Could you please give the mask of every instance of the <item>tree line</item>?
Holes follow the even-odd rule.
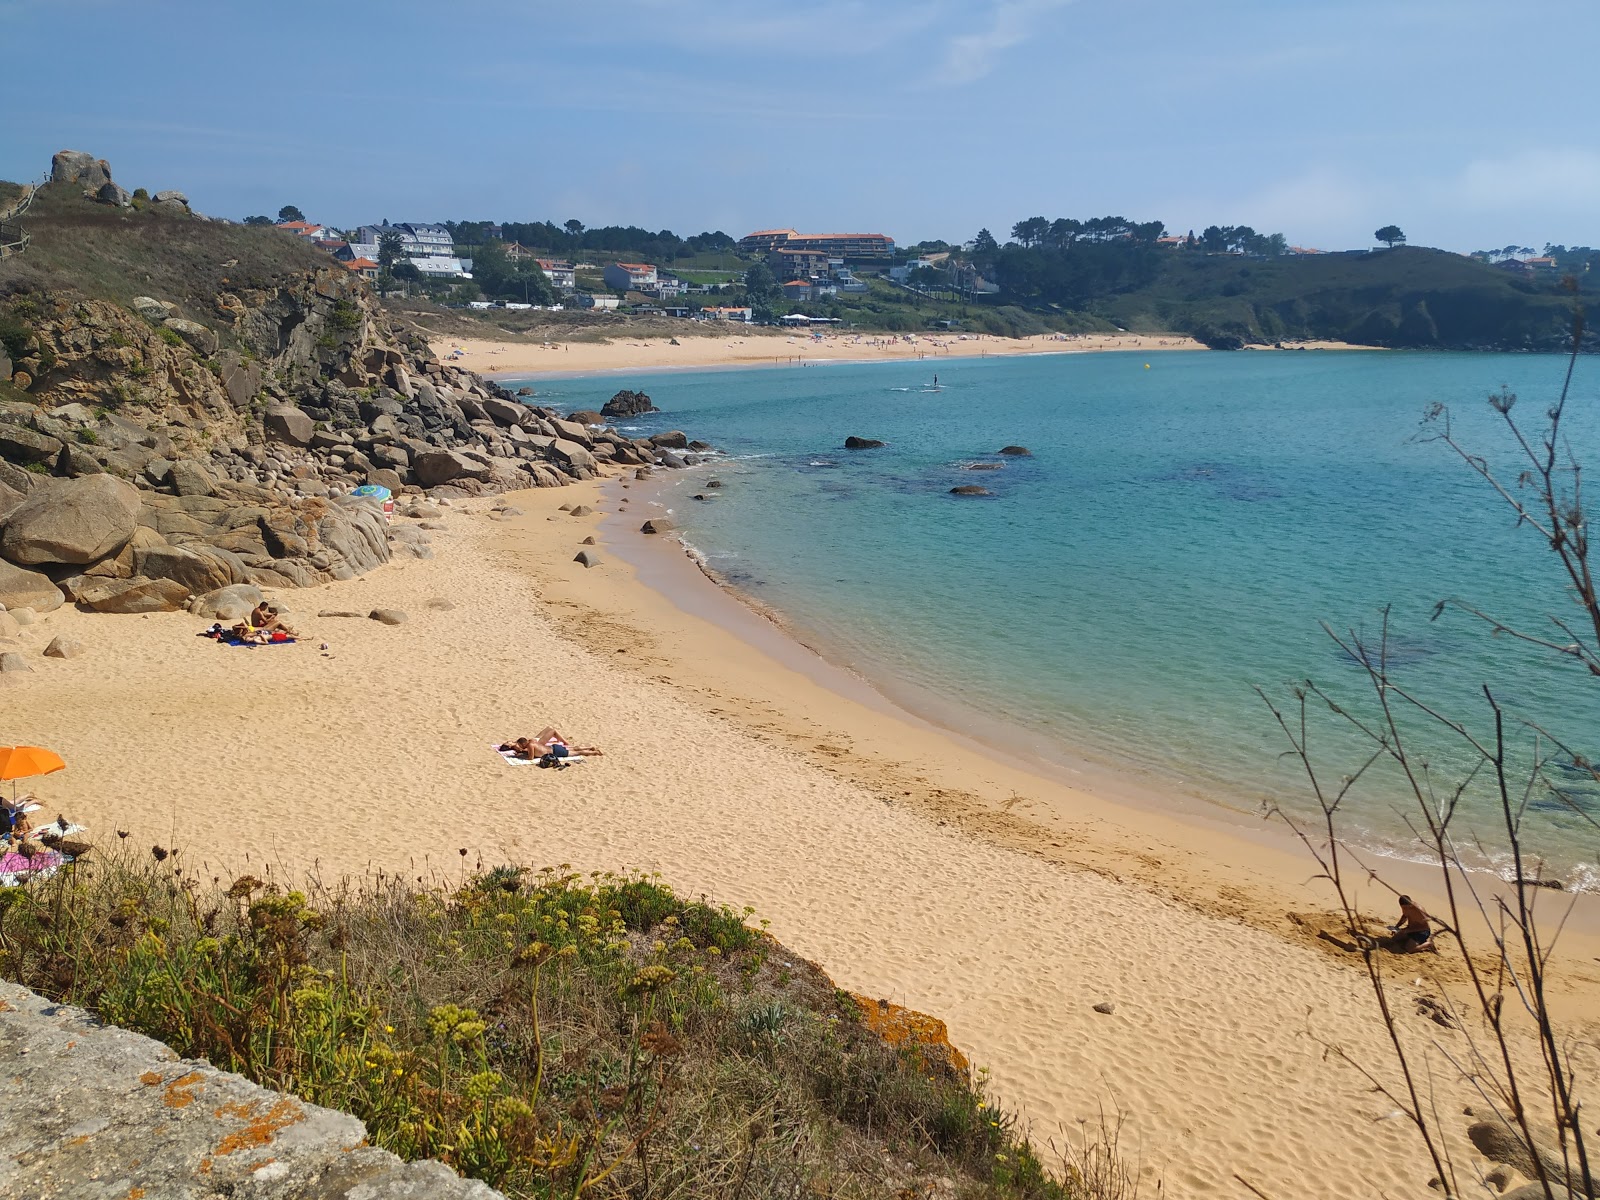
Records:
[[[560,224],[547,221],[501,223],[499,239],[490,234],[494,223],[485,221],[443,221],[457,245],[479,247],[497,240],[512,242],[562,258],[573,258],[585,253],[603,254],[625,252],[636,254],[652,262],[668,262],[705,253],[730,252],[736,241],[723,231],[704,232],[684,239],[667,229],[654,232],[637,226],[616,226],[586,227],[580,220],[572,219]]]

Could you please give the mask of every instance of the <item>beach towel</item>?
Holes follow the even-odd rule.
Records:
[[[538,759],[526,759],[518,758],[512,751],[501,751],[498,744],[491,744],[490,748],[506,763],[513,766],[538,766]],[[568,763],[575,763],[585,761],[585,756],[570,754],[560,761]]]
[[[254,648],[266,646],[278,646],[295,644],[298,639],[290,638],[280,641],[271,641],[264,643],[254,642],[232,637],[217,638],[219,645],[237,647]]]
[[[59,852],[47,851],[27,857],[13,851],[9,851],[0,856],[0,886],[14,887],[28,881],[48,879],[68,860]]]

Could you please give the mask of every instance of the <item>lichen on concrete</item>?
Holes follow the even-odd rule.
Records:
[[[0,985],[0,1200],[221,1200],[494,1200],[501,1195],[478,1181],[463,1180],[439,1162],[407,1163],[367,1144],[366,1128],[356,1117],[311,1105],[195,1060],[184,1060],[153,1039],[100,1023],[84,1010],[54,1003],[14,983]]]

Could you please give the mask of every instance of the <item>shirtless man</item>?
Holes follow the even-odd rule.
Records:
[[[1396,950],[1401,953],[1415,953],[1432,946],[1431,917],[1407,895],[1400,895],[1401,922],[1392,928],[1397,933]]]

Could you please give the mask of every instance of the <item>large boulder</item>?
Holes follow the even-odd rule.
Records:
[[[131,302],[131,306],[135,312],[146,319],[156,323],[164,322],[171,313],[173,304],[148,296],[135,296]]]
[[[131,194],[124,188],[114,182],[108,181],[92,194],[99,202],[120,207],[129,207],[132,202]]]
[[[601,411],[603,416],[611,418],[624,418],[646,413],[659,411],[652,403],[649,396],[641,392],[624,389],[615,394],[611,399],[606,402]]]
[[[380,507],[359,498],[345,497],[336,502],[318,524],[317,533],[323,547],[339,556],[343,565],[331,569],[336,578],[347,578],[364,573],[390,560],[390,551],[387,536],[387,523]]]
[[[197,322],[177,317],[167,317],[162,324],[176,333],[196,351],[201,354],[207,356],[214,354],[218,347],[217,337],[209,328]]]
[[[881,448],[887,444],[882,440],[853,436],[849,436],[845,439],[844,446],[848,449],[864,449]]]
[[[490,467],[469,457],[461,451],[447,450],[433,450],[419,455],[414,459],[411,470],[419,485],[426,487],[433,487],[463,478],[481,480],[487,478],[490,472]]]
[[[119,614],[177,611],[189,597],[189,590],[180,583],[167,579],[155,580],[137,576],[129,579],[90,581],[75,591],[78,604],[95,612]]]
[[[88,564],[109,556],[128,542],[136,528],[141,504],[139,494],[132,486],[106,473],[67,480],[34,492],[9,515],[0,538],[0,554],[17,564],[30,565],[45,563]]]
[[[53,460],[60,454],[64,443],[57,438],[18,426],[0,423],[0,455],[9,460],[22,463],[42,463]]]
[[[179,496],[210,496],[216,493],[216,481],[205,467],[193,459],[180,459],[172,464],[167,473],[167,481]]]
[[[576,442],[587,450],[593,445],[593,436],[587,427],[576,422],[553,419],[547,423],[556,431],[556,437]]]
[[[154,579],[172,580],[182,584],[190,593],[206,593],[247,580],[247,569],[241,560],[228,552],[204,545],[158,546],[136,551],[134,558],[134,575]]]
[[[315,423],[309,415],[295,407],[285,406],[269,410],[264,417],[264,427],[269,437],[296,446],[309,446],[315,431]]]
[[[681,431],[674,430],[651,436],[648,440],[652,446],[658,449],[686,449],[688,445],[687,435]]]
[[[196,598],[191,605],[191,611],[199,618],[227,621],[238,620],[248,615],[263,598],[260,588],[252,584],[247,583],[231,585],[214,590]]]
[[[59,184],[76,184],[91,192],[98,192],[102,186],[111,181],[111,170],[106,160],[94,158],[88,153],[63,149],[53,156],[51,182]]]
[[[527,406],[495,397],[481,399],[482,408],[490,419],[503,426],[514,426],[519,424],[525,414]]]
[[[591,470],[595,468],[595,459],[587,449],[573,441],[565,439],[556,439],[549,448],[549,453],[556,459],[571,468]]]

